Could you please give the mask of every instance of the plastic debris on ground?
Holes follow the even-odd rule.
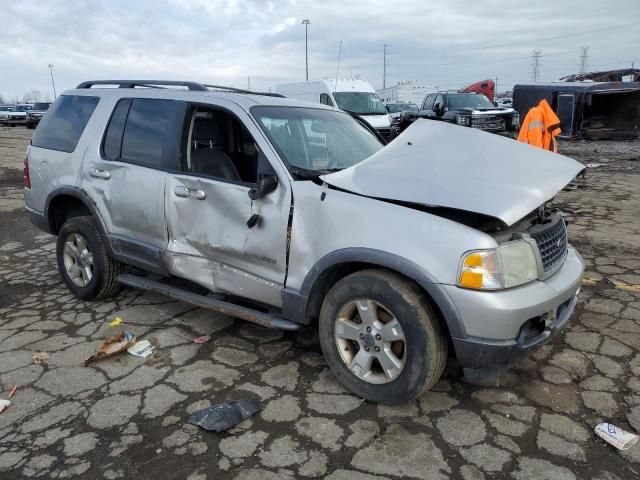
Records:
[[[193,339],[193,342],[197,344],[203,344],[207,342],[211,339],[211,337],[207,335],[201,335],[203,336],[199,336]]]
[[[127,352],[132,355],[140,357],[145,358],[153,353],[154,346],[147,340],[142,340],[127,348]]]
[[[95,354],[85,360],[83,364],[84,366],[88,366],[91,362],[111,356],[121,352],[125,350],[135,343],[136,339],[135,335],[132,332],[126,331],[114,336],[106,338],[98,348]]]
[[[8,400],[0,399],[0,413],[1,413],[10,406],[11,402]]]
[[[115,317],[109,324],[110,327],[114,327],[118,326],[122,323],[122,319],[119,317]]]
[[[189,423],[197,425],[206,430],[212,431],[221,432],[233,427],[261,410],[260,405],[248,400],[235,400],[222,403],[196,412],[191,415],[189,419]]]
[[[640,437],[632,433],[626,431],[612,424],[606,423],[600,423],[595,428],[595,433],[604,440],[620,450],[627,450],[634,446],[638,441]]]
[[[17,385],[14,385],[10,392],[8,396],[9,399],[13,397],[15,394],[17,390]]]
[[[33,354],[32,359],[33,363],[37,365],[39,365],[45,361],[48,357],[49,356],[47,352],[37,352]]]

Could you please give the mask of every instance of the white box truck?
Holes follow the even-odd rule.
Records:
[[[276,92],[288,98],[333,106],[358,115],[368,122],[372,127],[376,129],[385,140],[389,141],[397,134],[396,129],[391,124],[392,120],[385,107],[373,88],[368,82],[358,79],[340,79],[334,80],[325,79],[321,80],[277,85]]]

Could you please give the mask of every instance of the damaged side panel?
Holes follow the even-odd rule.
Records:
[[[299,289],[314,265],[324,256],[342,249],[365,249],[376,250],[408,260],[416,265],[424,266],[430,275],[445,283],[455,284],[460,253],[474,249],[495,247],[495,240],[488,235],[456,222],[424,212],[391,203],[331,189],[324,190],[326,194],[324,201],[320,200],[324,188],[311,182],[300,182],[293,183],[295,201],[287,288]]]
[[[167,259],[169,271],[175,275],[189,279],[213,291],[227,293],[277,306],[281,305],[281,292],[286,272],[286,237],[290,200],[290,190],[281,184],[272,194],[252,202],[248,195],[249,186],[186,175],[168,175],[167,185],[166,210],[168,236]],[[175,195],[176,188],[198,193],[198,198],[186,198]],[[257,224],[250,228],[247,224],[248,219],[255,214],[259,216]]]

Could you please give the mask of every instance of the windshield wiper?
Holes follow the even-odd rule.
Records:
[[[291,165],[290,168],[291,172],[296,176],[301,179],[311,180],[315,180],[325,173],[324,171],[311,170]]]

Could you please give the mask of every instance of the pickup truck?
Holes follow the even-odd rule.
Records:
[[[501,134],[512,136],[519,127],[520,120],[519,115],[513,108],[497,107],[484,94],[470,93],[437,92],[426,96],[418,113],[418,117],[434,120],[438,120]]]

